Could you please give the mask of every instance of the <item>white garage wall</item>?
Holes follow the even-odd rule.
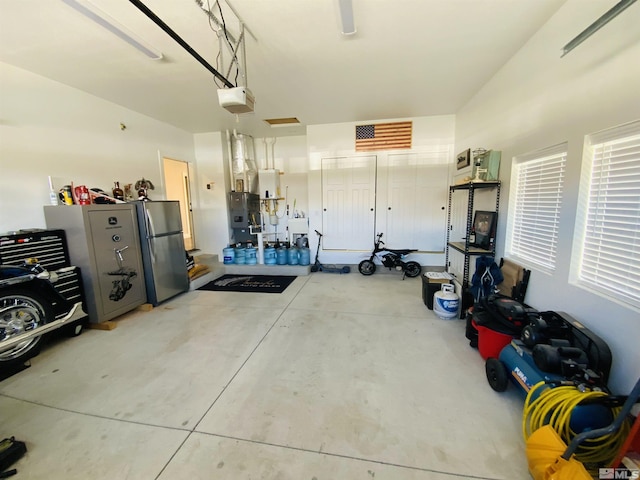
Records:
[[[192,190],[194,194],[193,211],[196,236],[195,243],[197,248],[207,254],[217,254],[222,259],[222,249],[227,246],[229,239],[229,234],[226,193],[229,189],[228,157],[225,132],[213,132],[194,135],[196,161],[194,178],[192,180]]]
[[[322,199],[320,161],[323,157],[355,155],[354,123],[309,126],[306,136],[277,137],[274,147],[274,167],[284,173],[279,177],[283,196],[289,186],[287,200],[283,205],[289,204],[291,213],[295,200],[297,210],[306,214],[310,223],[310,244],[313,252],[317,244],[314,229],[322,230]],[[215,132],[195,135],[197,181],[195,186],[198,202],[194,207],[196,242],[198,248],[207,253],[222,255],[222,249],[228,245],[229,235],[226,194],[230,189],[226,132]],[[453,163],[453,140],[455,116],[451,115],[413,118],[413,148],[409,150],[400,150],[376,152],[380,163],[385,164],[388,155],[403,152],[418,152],[431,151],[435,148],[450,152],[450,159]],[[327,252],[322,258],[323,262],[358,263],[363,257],[363,252]],[[254,138],[257,166],[265,169],[267,156],[271,159],[271,147],[265,152],[264,138]],[[444,265],[444,254],[421,254],[418,259],[423,265]],[[279,239],[286,238],[285,229],[288,219],[282,218],[278,226]],[[214,182],[213,189],[206,189],[206,183]],[[274,232],[274,227],[267,225],[266,232]],[[451,178],[442,178],[443,184],[448,184]]]
[[[0,62],[0,104],[2,108],[0,120],[0,232],[29,228],[46,228],[42,206],[49,203],[48,175],[52,176],[56,189],[71,183],[101,188],[110,193],[115,180],[121,184],[134,183],[143,177],[152,181],[156,188],[148,194],[153,199],[164,199],[161,160],[163,156],[190,162],[194,161],[193,135],[135,112],[64,85]],[[121,130],[120,123],[126,124],[126,129]]]
[[[566,56],[560,59],[560,48],[613,5],[608,2],[585,2],[581,0],[569,0],[547,24],[531,39],[456,116],[456,151],[478,147],[490,148],[502,151],[501,179],[504,183],[497,240],[498,258],[503,254],[512,158],[518,155],[568,141],[568,161],[561,219],[557,270],[552,276],[533,269],[526,301],[540,310],[564,311],[581,321],[605,339],[613,352],[614,365],[610,384],[614,390],[625,394],[640,375],[640,312],[592,294],[568,283],[584,135],[640,118],[640,28],[640,5],[634,5]]]
[[[321,163],[322,158],[341,157],[348,157],[362,155],[377,155],[379,165],[386,165],[389,154],[429,152],[435,148],[440,151],[449,151],[452,171],[448,178],[442,178],[443,185],[449,184],[455,168],[453,146],[456,117],[452,115],[439,116],[381,120],[371,123],[377,123],[409,120],[413,121],[413,147],[408,150],[395,150],[372,152],[355,152],[355,126],[366,124],[368,122],[347,123],[309,126],[307,130],[307,145],[309,153],[309,173],[308,177],[310,232],[316,229],[322,232],[322,196]],[[321,251],[320,255],[322,263],[357,264],[367,256],[365,251],[330,251]],[[411,258],[418,261],[423,265],[445,266],[444,253],[426,254],[414,254]],[[312,250],[315,251],[317,245],[316,240],[312,238]],[[409,248],[401,245],[394,245],[390,248]],[[443,236],[447,226],[442,224]],[[371,246],[373,249],[373,238]]]

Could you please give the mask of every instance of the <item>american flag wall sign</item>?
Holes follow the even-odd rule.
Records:
[[[412,144],[412,122],[402,122],[362,125],[356,126],[355,137],[356,135],[355,148],[356,151],[366,151],[400,149],[411,148]]]

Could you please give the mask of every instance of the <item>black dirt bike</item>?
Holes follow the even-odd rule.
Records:
[[[375,257],[381,261],[382,265],[390,269],[395,269],[399,271],[403,271],[403,280],[405,275],[411,278],[419,276],[421,272],[421,267],[419,263],[415,261],[404,262],[403,258],[410,253],[417,251],[416,249],[402,249],[398,250],[388,249],[385,247],[380,247],[385,244],[381,239],[384,233],[379,233],[372,252],[370,258],[359,263],[358,268],[360,273],[367,276],[374,274],[376,270]]]

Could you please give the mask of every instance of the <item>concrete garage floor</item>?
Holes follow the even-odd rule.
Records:
[[[520,428],[522,401],[513,388],[503,394],[494,393],[486,382],[483,361],[464,336],[464,320],[440,320],[423,304],[421,278],[401,280],[399,273],[377,273],[369,278],[353,272],[346,275],[319,273],[299,277],[281,294],[263,294],[190,291],[148,312],[135,311],[119,318],[113,331],[87,330],[78,338],[53,340],[32,363],[31,368],[0,382],[0,439],[12,435],[27,442],[28,452],[16,465],[19,479],[161,479],[263,479],[354,480],[409,479],[422,480],[485,479],[529,479]]]

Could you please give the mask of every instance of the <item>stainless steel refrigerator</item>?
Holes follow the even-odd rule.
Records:
[[[155,306],[164,301],[189,289],[189,279],[188,275],[179,201],[137,201],[137,205],[142,257],[148,302]]]

